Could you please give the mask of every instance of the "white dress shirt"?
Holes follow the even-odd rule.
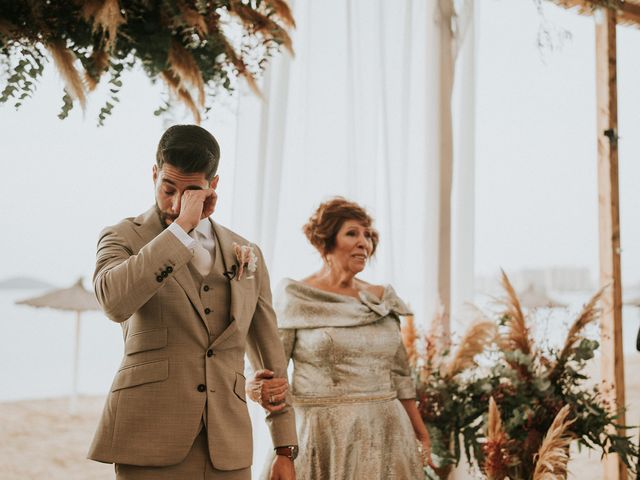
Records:
[[[213,256],[215,249],[215,238],[210,218],[206,218],[201,220],[197,227],[189,233],[185,232],[181,226],[174,222],[167,228],[194,254],[191,261],[198,271],[204,276],[209,274],[213,265]]]

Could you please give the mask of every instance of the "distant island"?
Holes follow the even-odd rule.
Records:
[[[42,289],[53,288],[54,285],[44,281],[38,279],[27,277],[12,277],[4,280],[0,280],[0,290],[17,289]]]

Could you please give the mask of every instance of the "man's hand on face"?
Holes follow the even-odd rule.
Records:
[[[294,462],[290,459],[284,456],[280,455],[276,455],[271,467],[270,480],[295,480],[296,477],[295,474]]]
[[[179,215],[175,221],[179,225],[188,233],[197,226],[201,220],[210,216],[214,212],[217,199],[216,191],[212,188],[199,190],[185,190],[181,198],[180,211]]]

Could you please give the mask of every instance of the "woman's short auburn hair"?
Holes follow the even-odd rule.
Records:
[[[339,231],[346,220],[355,220],[370,229],[373,248],[372,249],[371,255],[375,254],[379,239],[379,234],[372,226],[373,220],[363,207],[342,197],[336,197],[321,204],[303,227],[303,231],[309,241],[320,253],[323,257],[332,252],[336,245],[336,238]]]

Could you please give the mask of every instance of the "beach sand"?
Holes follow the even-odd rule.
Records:
[[[80,397],[76,415],[68,414],[68,399],[62,398],[0,403],[0,480],[13,480],[44,479],[51,480],[105,480],[114,478],[113,466],[87,460],[86,455],[104,403],[104,397]],[[627,423],[637,425],[640,420],[640,377],[636,373],[640,367],[640,354],[627,356],[625,362],[628,406]],[[570,464],[570,478],[585,480],[597,480],[604,479],[599,453],[583,451],[574,455]],[[639,436],[636,429],[633,437]]]

